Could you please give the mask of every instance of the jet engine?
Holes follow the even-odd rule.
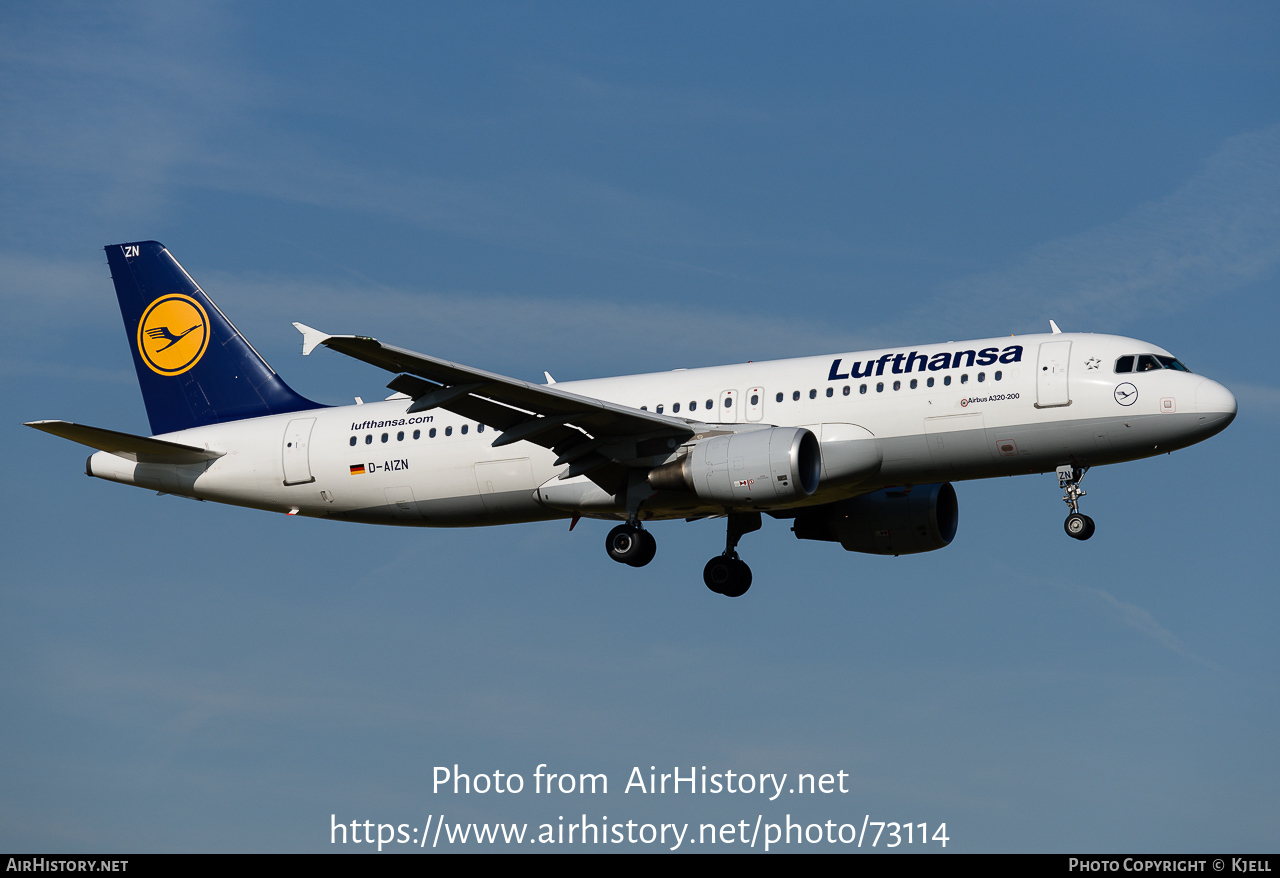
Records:
[[[682,457],[651,470],[646,478],[654,490],[694,493],[699,499],[721,506],[764,506],[795,501],[813,494],[819,483],[822,461],[818,440],[808,429],[795,427],[772,427],[717,436],[698,442]]]
[[[958,523],[958,504],[956,494],[950,483],[888,488],[839,502],[803,510],[796,516],[793,528],[796,538],[839,542],[848,551],[895,556],[937,550],[950,544],[956,534]]]

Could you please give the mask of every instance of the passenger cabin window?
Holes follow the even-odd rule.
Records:
[[[781,391],[776,394],[776,402],[780,403],[784,400],[784,395]]]
[[[460,430],[461,434],[465,435],[468,431],[468,424],[462,424]]]
[[[949,386],[952,382],[952,376],[948,375],[944,377],[944,386]]]
[[[445,428],[445,436],[447,437],[452,435],[452,426],[449,426]]]
[[[897,391],[901,389],[901,382],[896,380],[893,383],[893,391]]]
[[[350,438],[350,442],[349,444],[354,447],[357,443],[357,439],[354,435]]]
[[[910,384],[910,389],[916,389],[918,386],[918,379],[911,379]]]
[[[413,439],[416,440],[420,439],[421,435],[421,431],[416,429],[413,432]]]
[[[388,442],[389,437],[387,433],[383,433],[382,435],[381,433],[381,442],[384,443]]]
[[[759,394],[753,394],[750,398],[750,405],[755,406],[759,405]]]
[[[861,384],[859,390],[859,394],[867,394],[867,384]]]
[[[850,385],[844,385],[842,392],[844,396],[850,395],[851,389]]]
[[[994,374],[994,381],[998,381],[1002,380],[1002,371],[997,370]]]
[[[373,439],[372,434],[368,434],[367,436],[366,434],[365,445],[372,444]]]
[[[659,404],[656,408],[656,413],[660,414],[664,414],[664,404]]]
[[[933,387],[936,380],[932,377],[928,377],[926,384],[929,387]]]
[[[831,387],[826,388],[826,395],[828,398],[832,397],[834,393],[834,389]]]
[[[968,377],[967,372],[966,374],[962,374],[961,379],[961,384],[966,384],[968,381]]]
[[[697,410],[697,403],[695,399],[694,401],[690,401],[689,406],[689,410],[692,412]],[[757,403],[753,401],[753,406]]]
[[[985,373],[980,372],[978,375],[977,379],[981,384],[981,382],[985,382]]]
[[[800,391],[796,390],[792,394],[793,401],[798,401],[800,398]]]
[[[672,409],[672,413],[678,413],[681,408],[681,404],[677,402],[673,404]]]
[[[1135,357],[1132,354],[1118,358],[1115,364],[1115,373],[1129,373],[1133,371]]]
[[[429,438],[435,438],[437,434],[436,428],[430,428],[428,434]]]
[[[878,382],[876,386],[876,392],[878,393],[883,392],[884,388],[884,382]]]
[[[705,407],[708,411],[714,408],[713,400],[709,399],[705,401]]]
[[[404,435],[405,435],[403,431],[398,431],[397,436],[397,441],[403,441],[404,439]]]

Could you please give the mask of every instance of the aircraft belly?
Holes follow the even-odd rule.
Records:
[[[364,523],[407,526],[444,527],[462,527],[494,525],[557,519],[565,517],[565,513],[545,508],[537,504],[524,492],[511,492],[511,496],[502,498],[506,508],[501,512],[491,512],[478,494],[413,501],[414,512],[407,511],[402,501],[329,513],[328,517]]]

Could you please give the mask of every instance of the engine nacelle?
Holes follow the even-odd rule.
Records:
[[[949,482],[898,488],[889,488],[831,504],[804,510],[796,517],[793,530],[797,538],[840,542],[846,550],[872,554],[901,555],[937,550],[950,544],[956,534],[958,523],[958,504],[955,491]]]
[[[648,483],[654,490],[691,492],[702,500],[721,506],[763,506],[794,501],[812,495],[819,485],[822,462],[821,452],[816,437],[808,429],[795,427],[773,427],[713,437],[696,443],[684,457],[656,468],[648,474]]]

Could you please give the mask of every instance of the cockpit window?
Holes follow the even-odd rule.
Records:
[[[1120,357],[1116,360],[1115,373],[1144,372],[1165,369],[1190,373],[1192,371],[1174,357],[1161,355],[1142,354],[1144,355],[1128,355]]]

